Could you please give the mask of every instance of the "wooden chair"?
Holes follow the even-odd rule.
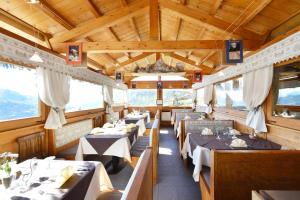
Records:
[[[35,157],[38,158],[44,158],[46,155],[44,148],[45,144],[45,133],[43,132],[39,133],[37,133],[21,137],[17,138],[18,147],[19,151],[19,162]]]
[[[300,151],[294,150],[271,150],[267,151],[263,150],[255,151],[249,150],[245,151],[233,150],[228,151],[212,151],[212,164],[210,170],[202,170],[200,174],[200,182],[199,182],[202,195],[202,200],[251,200],[251,192],[254,190],[300,190],[300,175],[299,171],[300,167]]]
[[[153,199],[153,195],[152,172],[152,153],[151,148],[147,148],[144,152],[139,159],[137,164],[123,193],[117,190],[113,190],[101,193],[97,200],[114,200],[114,199],[118,200],[122,199],[131,200],[151,200]]]

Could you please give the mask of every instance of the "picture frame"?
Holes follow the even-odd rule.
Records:
[[[115,72],[115,78],[116,82],[123,82],[123,73],[121,72]]]
[[[82,62],[82,43],[67,43],[66,46],[66,64],[69,65],[80,65]]]
[[[134,89],[136,89],[136,82],[132,82],[131,84],[131,88]]]
[[[157,84],[157,89],[163,89],[163,82],[162,81],[158,81]]]
[[[243,61],[243,41],[241,40],[226,40],[225,42],[226,50],[225,54],[226,62],[227,64],[231,64],[242,63]]]
[[[156,104],[159,105],[163,105],[163,100],[159,99],[161,100],[156,100]]]
[[[202,72],[203,71],[198,70],[196,71],[194,71],[193,80],[193,82],[202,82],[202,77],[203,79]]]

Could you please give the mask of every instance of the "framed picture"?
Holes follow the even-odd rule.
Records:
[[[156,104],[159,105],[163,105],[163,100],[156,100]]]
[[[242,63],[243,61],[243,41],[241,40],[226,40],[226,62],[229,64],[238,63]]]
[[[194,71],[193,83],[194,82],[202,82],[202,71]]]
[[[80,65],[82,61],[82,43],[68,43],[67,46],[66,59],[66,63],[69,65]]]
[[[163,89],[163,82],[162,81],[158,81],[157,84],[157,89]]]
[[[122,72],[116,72],[115,75],[115,80],[118,82],[123,82],[123,76]]]
[[[136,89],[136,82],[132,82],[131,84],[131,88],[134,89]]]
[[[185,90],[186,88],[187,90],[189,83],[185,81],[183,86]]]

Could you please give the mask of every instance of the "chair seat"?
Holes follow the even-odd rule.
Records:
[[[206,183],[209,189],[210,189],[210,167],[204,166],[203,166],[201,171],[201,175],[203,176]]]
[[[146,123],[145,127],[147,128],[145,129],[151,129],[153,125],[154,122],[148,122],[150,123]]]
[[[58,158],[64,158],[66,159],[75,158],[75,157],[78,147],[79,144],[76,144],[64,150],[57,153],[56,156]]]
[[[147,136],[141,136],[140,138],[139,136],[137,140],[132,147],[130,152],[132,156],[139,157],[140,157],[140,156],[146,148],[148,145],[149,147],[149,137]]]
[[[122,196],[122,192],[121,192],[117,190],[109,190],[111,191],[107,191],[101,192],[97,199],[98,200],[120,200]]]

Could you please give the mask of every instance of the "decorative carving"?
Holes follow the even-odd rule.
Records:
[[[162,59],[159,59],[156,63],[152,64],[150,64],[145,67],[136,66],[133,70],[133,72],[138,73],[162,73],[179,72],[184,72],[184,65],[181,63],[176,63],[176,66],[174,67],[168,65],[164,63]]]

